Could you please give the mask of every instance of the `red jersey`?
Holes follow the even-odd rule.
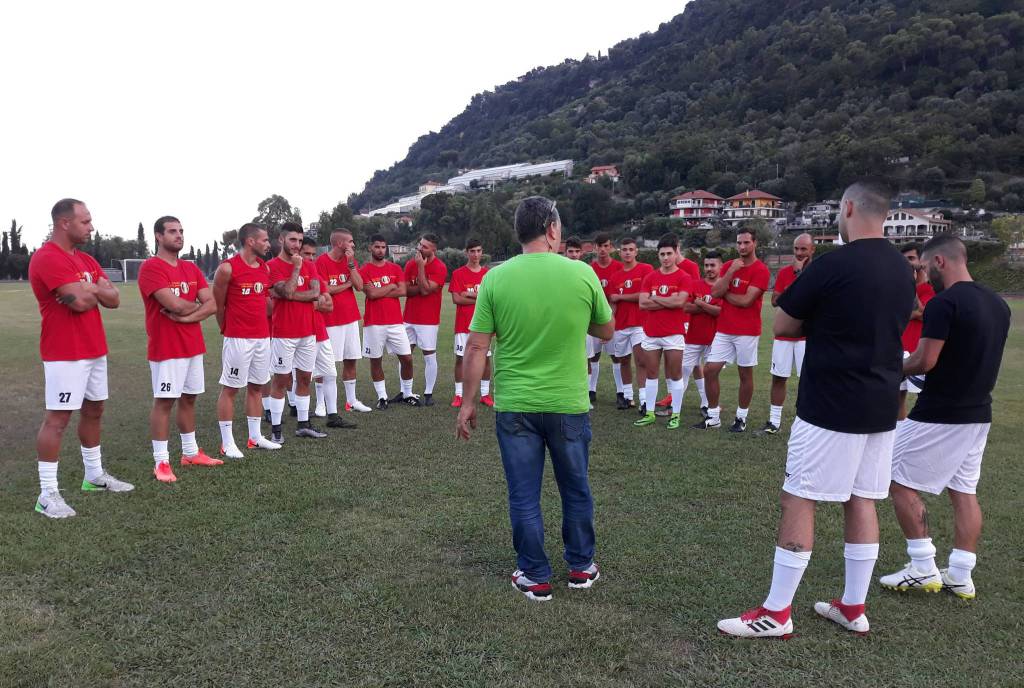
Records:
[[[314,302],[301,302],[275,297],[272,316],[272,337],[279,339],[295,339],[315,335],[314,322]],[[268,262],[271,285],[290,280],[294,267],[291,261],[283,260],[278,256]],[[303,260],[297,281],[296,293],[309,291],[311,281],[320,279],[313,262]]]
[[[269,338],[270,328],[267,313],[267,301],[271,282],[267,264],[262,259],[256,258],[257,266],[249,266],[240,253],[224,261],[231,266],[232,273],[227,289],[225,304],[223,336],[231,338],[254,339]]]
[[[329,336],[326,327],[325,320],[325,316],[330,314],[314,310],[313,319],[314,333],[316,342],[322,342],[328,340]]]
[[[689,326],[686,332],[686,343],[697,345],[711,345],[717,329],[717,317],[703,312],[690,314]],[[711,285],[701,279],[691,281],[690,301],[702,300],[706,303],[716,306],[722,306],[722,299],[711,297]]]
[[[902,336],[904,350],[908,352],[913,353],[918,347],[922,332],[923,324],[923,320],[910,320]],[[916,285],[916,294],[918,299],[921,303],[922,309],[935,295],[934,289],[928,281]]]
[[[700,280],[701,278],[698,265],[693,261],[687,258],[684,258],[677,266],[687,274],[692,280]]]
[[[93,257],[79,250],[68,253],[52,241],[48,241],[33,254],[29,267],[29,280],[38,303],[42,318],[40,344],[41,357],[43,361],[66,361],[91,359],[106,355],[108,350],[99,306],[82,313],[75,312],[57,301],[56,290],[62,285],[82,281],[94,283],[106,275]]]
[[[439,259],[435,257],[425,264],[424,269],[427,279],[439,285],[438,289],[430,294],[409,296],[405,300],[404,322],[412,324],[431,325],[438,325],[440,321],[440,314],[443,296],[443,289],[447,276],[447,266]],[[405,266],[405,280],[410,286],[418,283],[418,267],[414,259],[410,259]]]
[[[789,265],[780,269],[776,276],[774,287],[774,294],[780,296],[795,280],[797,276],[793,266]],[[802,341],[806,339],[805,337],[796,338],[786,337],[774,337],[781,341]]]
[[[722,309],[717,322],[717,330],[723,334],[745,336],[760,336],[762,327],[761,313],[763,294],[768,288],[771,276],[768,267],[761,261],[756,259],[751,265],[741,267],[733,276],[728,288],[728,293],[744,295],[750,286],[760,289],[762,293],[747,308],[740,308],[723,299]],[[722,268],[723,276],[733,261],[727,261]]]
[[[169,289],[173,295],[188,302],[197,303],[200,290],[208,288],[208,284],[202,272],[194,263],[181,259],[173,266],[157,256],[146,260],[139,269],[138,284],[145,308],[145,323],[148,340],[147,357],[150,362],[181,358],[189,358],[206,352],[201,323],[178,323],[161,313],[162,306],[153,294],[162,289]]]
[[[644,263],[637,263],[630,271],[621,270],[613,275],[611,279],[609,293],[623,295],[639,294],[643,291],[642,286],[644,278],[655,270],[651,265]],[[639,303],[630,301],[620,301],[615,304],[614,320],[615,318],[614,330],[620,330],[642,326],[645,312],[639,309]]]
[[[591,263],[592,268],[596,274],[603,290],[604,290],[606,297],[612,293],[611,288],[611,278],[622,269],[622,265],[620,261],[612,259],[607,267],[601,267],[596,260]]]
[[[332,312],[321,314],[327,327],[339,326],[358,321],[360,316],[355,294],[354,288],[349,288],[332,296],[334,307]],[[315,262],[323,284],[322,292],[327,292],[327,287],[342,285],[350,281],[350,270],[344,255],[341,261],[334,260],[329,253],[325,253],[317,258]],[[353,262],[358,268],[358,264],[353,258]]]
[[[663,274],[660,269],[651,271],[642,281],[642,291],[653,296],[669,297],[681,292],[689,292],[692,280],[683,270],[677,269],[669,274]],[[644,333],[649,337],[664,337],[684,334],[685,324],[684,309],[663,309],[651,311],[645,311],[646,316],[643,323]]]
[[[460,267],[453,271],[451,280],[448,289],[449,293],[462,293],[468,291],[478,293],[480,284],[487,271],[487,267],[482,267],[475,273],[467,266]],[[475,303],[470,305],[456,305],[454,333],[470,333],[469,327],[475,311]]]
[[[403,324],[400,301],[398,297],[390,297],[375,299],[367,297],[365,301],[364,326]],[[380,267],[370,262],[358,269],[364,281],[370,283],[373,287],[378,288],[405,281],[404,273],[398,265],[390,261],[385,261]]]

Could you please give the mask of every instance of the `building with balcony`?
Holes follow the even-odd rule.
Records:
[[[670,217],[682,219],[689,225],[696,225],[704,221],[717,218],[721,215],[726,203],[725,199],[713,193],[703,190],[695,190],[675,197],[669,202]]]
[[[601,177],[607,177],[614,183],[618,182],[620,177],[619,172],[616,165],[601,165],[592,167],[590,174],[583,180],[587,183],[592,184],[596,184]]]
[[[809,204],[805,207],[801,214],[801,224],[812,227],[826,227],[834,225],[839,212],[840,204],[838,200],[827,200]]]
[[[780,222],[785,222],[786,216],[783,200],[778,197],[760,190],[755,189],[742,192],[726,199],[723,214],[723,221],[727,224],[735,227],[754,219],[761,219],[773,224]]]
[[[940,213],[930,210],[922,210],[902,208],[897,208],[890,212],[883,224],[885,236],[896,245],[917,242],[924,242],[938,234],[948,232],[952,229],[952,223],[944,219]]]

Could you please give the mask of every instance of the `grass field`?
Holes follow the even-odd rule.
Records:
[[[292,439],[280,453],[249,453],[245,461],[215,469],[178,469],[179,483],[169,487],[154,483],[147,421],[151,396],[141,304],[134,285],[124,288],[120,310],[104,313],[110,348],[110,389],[102,442],[107,469],[138,486],[131,495],[81,494],[82,465],[73,431],[65,439],[59,481],[79,517],[55,523],[31,511],[38,488],[33,440],[42,414],[42,371],[37,352],[39,317],[28,285],[0,285],[3,438],[0,460],[0,686],[361,686],[902,685],[1021,685],[1024,529],[1018,427],[1024,412],[1024,311],[1018,302],[999,387],[980,494],[987,519],[976,577],[980,597],[970,604],[945,595],[907,597],[872,589],[868,602],[873,631],[869,638],[850,637],[814,614],[811,605],[841,593],[842,557],[841,509],[833,504],[820,507],[815,554],[793,607],[798,638],[785,643],[734,641],[717,636],[714,621],[760,603],[768,590],[786,438],[630,426],[635,415],[614,410],[613,376],[605,369],[593,418],[591,470],[602,581],[589,591],[568,591],[561,562],[557,492],[548,471],[545,490],[549,553],[556,571],[554,602],[534,605],[512,591],[507,577],[514,567],[503,477],[489,410],[469,445],[454,440],[450,335],[442,335],[437,407],[356,414],[359,427],[318,442]],[[208,321],[207,393],[199,401],[199,444],[211,451],[219,444],[214,413],[221,341]],[[894,570],[905,562],[904,544],[888,503],[881,504],[882,553],[875,573]],[[942,566],[951,544],[950,509],[944,497],[928,500]],[[758,428],[767,416],[767,365],[760,366],[750,424]],[[726,370],[723,397],[727,418],[735,404],[736,373]],[[373,398],[365,362],[360,367],[360,399]],[[394,360],[387,363],[390,394],[397,391]],[[688,396],[683,414],[696,420],[694,397]],[[448,306],[441,332],[450,333],[452,312]],[[762,339],[762,362],[768,360],[770,341]],[[791,392],[785,420],[788,429],[795,392]],[[239,414],[235,435],[246,430]],[[172,458],[180,447],[172,432]]]

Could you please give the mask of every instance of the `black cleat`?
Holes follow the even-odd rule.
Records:
[[[329,415],[325,425],[329,428],[334,428],[353,429],[358,426],[354,423],[346,420],[336,413]]]
[[[641,403],[638,407],[638,415],[642,416],[646,416],[647,412],[647,408],[646,403]]]
[[[700,411],[701,415],[705,420],[710,418],[710,414],[707,406],[701,406]]]
[[[388,399],[385,397],[380,397],[377,402],[375,406],[377,410],[387,410],[389,403]]]
[[[710,418],[702,418],[700,421],[692,426],[693,429],[698,429],[702,430],[711,429],[717,429],[721,427],[721,423],[720,420],[714,420]]]
[[[622,393],[617,393],[616,404],[616,410],[627,410],[631,408],[631,404],[629,400],[626,400]]]
[[[435,402],[434,402],[432,398],[432,394],[423,394],[422,405],[425,406],[433,406]]]
[[[418,407],[423,405],[420,399],[417,395],[414,394],[409,396],[402,399],[402,403],[408,406],[414,407]]]
[[[734,433],[741,433],[745,431],[746,427],[746,421],[737,417],[734,421],[733,425],[729,427],[729,432]]]
[[[589,399],[592,404],[597,401],[596,400],[596,391],[589,391]]]
[[[387,401],[391,404],[397,403],[401,403],[404,399],[404,395],[401,391]]]
[[[761,436],[778,434],[780,432],[780,428],[776,426],[769,421],[766,421],[765,425],[760,429],[754,433],[756,437],[757,436]]]
[[[324,438],[329,436],[318,428],[312,425],[307,421],[299,425],[295,431],[295,435],[298,437],[315,438]]]
[[[283,444],[285,440],[280,426],[277,426],[277,430],[273,430],[271,434],[270,441],[279,444]]]

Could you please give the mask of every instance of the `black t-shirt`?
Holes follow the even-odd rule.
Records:
[[[813,260],[792,285],[779,297],[777,305],[790,316],[803,321],[803,331],[806,336],[806,351],[798,388],[797,415],[804,421],[829,430],[845,433],[867,434],[894,430],[898,412],[899,388],[902,377],[902,335],[914,306],[915,286],[911,269],[902,254],[885,238],[857,240]]]
[[[922,338],[945,341],[935,366],[926,373],[923,389],[909,418],[917,422],[952,424],[991,423],[991,392],[996,383],[1010,324],[1010,310],[1005,301],[985,286],[969,281],[959,282],[940,292],[928,302],[923,315]]]

